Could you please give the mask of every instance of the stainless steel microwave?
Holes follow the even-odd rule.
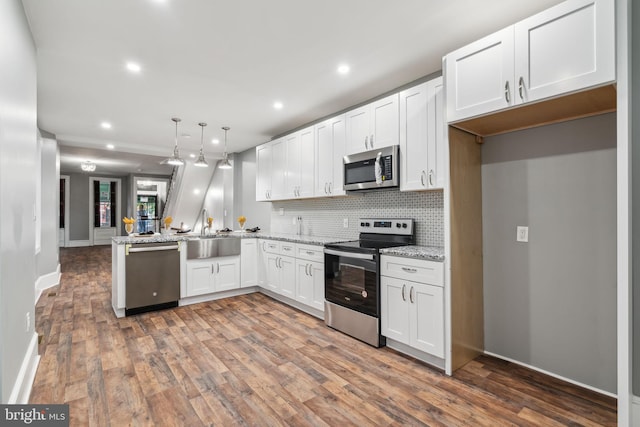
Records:
[[[398,171],[399,159],[399,154],[398,145],[394,145],[374,150],[368,151],[346,156],[343,157],[344,185],[344,190],[349,191],[368,190],[395,187],[399,187],[399,175]]]

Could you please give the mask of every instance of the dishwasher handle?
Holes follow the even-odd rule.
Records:
[[[128,251],[129,253],[142,252],[162,251],[173,250],[178,250],[180,246],[176,245],[166,245],[168,246],[164,246],[142,247],[131,247]]]

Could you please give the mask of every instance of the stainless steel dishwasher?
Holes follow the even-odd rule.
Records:
[[[153,310],[168,308],[177,306],[180,295],[180,242],[165,242],[161,243],[145,243],[129,245],[126,250],[126,272],[125,315],[131,315]]]

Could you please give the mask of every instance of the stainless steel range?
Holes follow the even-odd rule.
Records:
[[[384,346],[385,340],[380,334],[380,256],[379,249],[413,244],[415,240],[413,219],[374,219],[367,218],[359,220],[359,240],[325,245],[325,324],[376,347]]]

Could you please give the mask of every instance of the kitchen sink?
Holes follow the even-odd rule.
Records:
[[[241,247],[241,238],[232,238],[200,237],[202,238],[192,239],[187,241],[187,259],[201,259],[226,256],[240,255]]]

